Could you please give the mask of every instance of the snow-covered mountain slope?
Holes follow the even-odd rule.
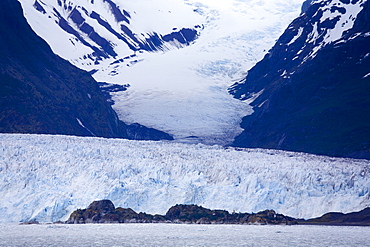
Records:
[[[197,36],[201,26],[196,24],[202,21],[187,5],[168,0],[156,1],[127,1],[97,0],[39,0],[29,1],[21,0],[27,19],[36,32],[48,42],[56,53],[67,59],[80,68],[87,70],[100,69],[99,65],[104,59],[110,62],[129,56],[135,56],[136,52],[152,51],[162,51],[189,45]]]
[[[235,139],[234,145],[244,147],[274,148],[294,151],[298,151],[335,156],[363,158],[370,159],[370,99],[368,93],[370,89],[370,1],[362,0],[353,1],[333,0],[312,1],[310,8],[306,8],[305,13],[293,21],[266,56],[251,69],[245,79],[233,86],[230,90],[236,98],[249,101],[253,107],[254,113],[244,118],[242,124],[245,131]]]
[[[0,213],[0,222],[15,222],[32,220],[47,221],[66,220],[71,212],[79,208],[86,208],[93,200],[110,199],[116,206],[129,207],[138,212],[157,213],[163,214],[174,204],[198,204],[208,208],[242,212],[255,212],[267,209],[273,209],[286,215],[308,218],[319,216],[330,211],[352,212],[360,210],[370,205],[370,162],[364,160],[342,159],[298,153],[268,150],[223,148],[219,146],[192,145],[176,143],[133,141],[113,139],[36,135],[0,134]]]
[[[251,107],[229,96],[226,88],[243,76],[243,72],[253,66],[274,43],[277,38],[292,19],[298,16],[303,0],[286,1],[282,0],[225,0],[221,1],[205,0],[176,0],[138,1],[96,0],[92,1],[82,0],[59,1],[53,0],[33,1],[19,0],[23,5],[26,16],[34,30],[49,43],[55,52],[79,67],[89,71],[95,70],[94,78],[99,81],[131,86],[127,91],[113,93],[114,108],[121,119],[128,123],[135,122],[173,134],[176,140],[210,143],[229,144],[241,131],[239,124],[242,117],[251,113]],[[72,31],[65,32],[73,27],[90,46],[78,41]],[[184,36],[185,32],[190,34],[182,44],[179,37],[176,42],[173,37]],[[147,42],[160,45],[155,49],[145,49]],[[68,28],[63,29],[60,22],[69,24]],[[93,56],[102,52],[98,60]],[[158,35],[160,42],[152,41]],[[92,46],[99,50],[93,53]],[[162,42],[167,36],[168,42]],[[120,17],[117,21],[117,12]]]

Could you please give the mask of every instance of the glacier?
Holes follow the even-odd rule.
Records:
[[[155,52],[142,50],[135,51],[99,25],[95,19],[89,18],[84,13],[96,12],[119,33],[119,24],[107,9],[108,1],[98,0],[93,1],[81,0],[68,0],[70,6],[81,8],[86,23],[93,27],[98,34],[113,44],[117,57],[109,56],[95,64],[90,61],[89,56],[91,49],[76,41],[74,37],[61,29],[55,24],[56,16],[52,13],[55,7],[68,21],[70,11],[59,6],[56,0],[37,1],[43,7],[46,14],[34,7],[35,1],[19,0],[24,8],[24,14],[34,31],[41,37],[47,41],[55,53],[82,69],[95,72],[93,76],[97,81],[131,86],[127,91],[113,93],[114,109],[121,120],[128,124],[137,123],[169,133],[179,142],[227,145],[242,131],[239,125],[243,117],[253,113],[252,108],[246,103],[233,98],[227,91],[228,87],[245,76],[245,72],[264,56],[291,21],[299,15],[304,0],[224,0],[220,1],[210,0],[137,0],[125,1],[109,0],[130,14],[130,23],[124,23],[137,38],[146,38],[152,33],[164,35],[175,29],[198,27],[199,37],[187,46],[168,45],[163,49]]]
[[[129,207],[138,212],[163,214],[174,204],[195,204],[214,209],[223,209],[233,212],[256,212],[267,209],[273,209],[280,213],[294,217],[309,218],[320,216],[328,211],[353,212],[370,206],[370,164],[368,160],[345,159],[274,150],[225,148],[217,145],[192,144],[114,139],[50,135],[0,134],[0,218],[0,222],[22,222],[32,220],[43,222],[51,222],[67,219],[70,213],[78,208],[86,208],[93,200],[110,199],[118,207]]]

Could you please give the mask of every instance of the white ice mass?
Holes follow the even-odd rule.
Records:
[[[172,134],[177,141],[198,142],[209,144],[229,144],[241,131],[239,125],[242,117],[252,113],[251,108],[245,103],[232,98],[227,92],[227,88],[243,76],[246,71],[259,61],[292,20],[299,15],[303,0],[137,0],[122,1],[112,0],[116,5],[130,13],[130,24],[126,24],[137,37],[144,38],[150,33],[166,34],[174,29],[189,28],[201,25],[200,36],[190,45],[178,49],[177,45],[166,45],[164,51],[156,52],[139,51],[135,53],[135,57],[130,57],[134,52],[125,44],[82,12],[84,19],[103,37],[115,44],[115,50],[119,56],[106,58],[98,65],[87,61],[83,56],[92,53],[91,49],[76,41],[74,37],[60,29],[55,22],[56,15],[51,14],[54,7],[68,20],[72,9],[64,9],[58,5],[56,0],[44,0],[38,2],[45,9],[46,15],[35,9],[34,1],[20,0],[24,9],[26,18],[34,30],[49,43],[54,52],[79,67],[89,71],[93,69],[99,70],[92,76],[98,81],[121,84],[131,84],[129,90],[115,94],[113,100],[117,103],[113,106],[122,121],[129,123],[138,123]],[[97,12],[114,28],[119,29],[113,16],[108,10],[108,1],[69,0],[70,7],[83,6],[86,13]],[[112,62],[125,58],[123,62],[112,64]]]
[[[319,216],[329,211],[352,212],[370,206],[370,163],[366,160],[344,159],[273,150],[224,148],[219,146],[212,146],[163,142],[149,142],[112,139],[40,135],[0,134],[0,222],[19,222],[33,219],[44,222],[66,220],[71,212],[79,208],[86,208],[93,200],[110,199],[118,207],[129,207],[138,212],[156,213],[163,214],[174,204],[196,204],[213,209],[225,209],[231,212],[255,212],[267,209],[273,209],[280,213],[295,217],[309,218]]]

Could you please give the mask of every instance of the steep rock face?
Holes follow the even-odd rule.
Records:
[[[139,134],[137,126],[128,126],[119,120],[101,92],[96,82],[88,73],[74,67],[68,62],[53,54],[48,45],[32,31],[23,16],[20,4],[15,0],[8,0],[0,2],[0,36],[0,132],[17,133],[33,133],[66,134],[84,136],[120,137],[133,139],[136,135],[138,139],[172,139],[167,134],[153,130],[155,138],[148,134],[152,130],[147,129]]]
[[[327,0],[325,1],[307,1],[310,5],[301,16],[293,21],[264,59],[249,71],[246,79],[236,84],[229,90],[235,97],[244,100],[249,100],[255,111],[252,115],[245,117],[241,125],[246,130],[234,140],[234,146],[271,148],[298,151],[337,156],[364,158],[370,158],[370,99],[368,95],[370,88],[370,21],[369,16],[370,10],[369,1],[359,1]]]

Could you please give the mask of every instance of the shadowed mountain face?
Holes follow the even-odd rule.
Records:
[[[270,148],[305,152],[335,156],[362,158],[370,158],[370,52],[370,1],[344,1],[326,1],[314,2],[304,9],[305,13],[293,21],[264,59],[251,69],[245,79],[230,88],[230,92],[237,98],[244,100],[250,100],[255,112],[251,115],[244,118],[241,125],[245,131],[234,140],[234,146]]]
[[[0,132],[17,133],[63,134],[85,136],[119,137],[135,139],[172,139],[167,134],[138,125],[128,126],[118,120],[117,116],[106,100],[95,81],[88,73],[78,69],[54,54],[46,43],[33,32],[24,18],[20,4],[15,0],[2,0],[0,4],[0,126]]]

